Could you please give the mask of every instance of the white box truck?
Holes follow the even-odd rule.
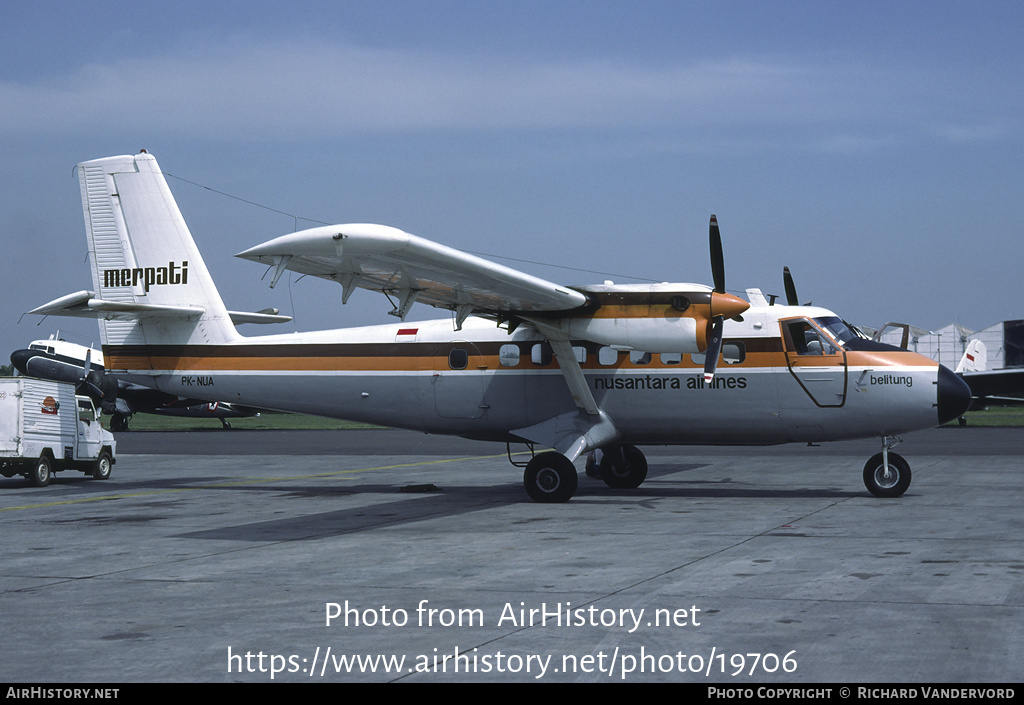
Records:
[[[0,378],[0,474],[8,478],[20,473],[36,486],[44,486],[50,483],[55,472],[73,468],[100,480],[109,478],[116,456],[116,445],[113,435],[100,426],[100,415],[90,397],[76,394],[75,384],[24,377]]]

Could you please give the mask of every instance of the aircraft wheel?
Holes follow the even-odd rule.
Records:
[[[527,492],[534,501],[545,503],[557,503],[569,501],[577,489],[578,481],[578,474],[572,462],[560,453],[549,451],[536,456],[529,462],[524,473],[524,485]]]
[[[110,454],[106,451],[102,451],[97,460],[92,473],[92,478],[99,480],[105,480],[110,477],[112,469],[112,462]]]
[[[120,413],[116,413],[111,417],[110,424],[110,430],[118,432],[128,431],[129,423],[129,416]]]
[[[648,465],[644,454],[633,445],[612,446],[605,449],[600,464],[600,477],[609,487],[617,489],[632,489],[640,486],[646,478],[648,470]]]
[[[29,482],[34,486],[41,487],[49,485],[53,477],[53,461],[49,456],[43,455],[30,466],[28,477]]]
[[[867,488],[874,496],[884,498],[893,498],[901,496],[909,487],[912,475],[909,464],[902,456],[890,452],[888,456],[889,466],[887,475],[882,453],[878,453],[870,458],[865,465],[863,475],[864,482]]]

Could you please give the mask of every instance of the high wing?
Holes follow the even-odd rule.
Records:
[[[371,224],[343,224],[313,228],[282,236],[244,251],[235,256],[275,267],[271,287],[286,270],[339,282],[343,286],[342,303],[346,302],[355,287],[378,291],[398,297],[393,314],[404,319],[413,303],[418,302],[455,311],[458,325],[472,312],[495,314],[564,312],[580,308],[589,302],[585,294],[387,226]]]
[[[963,372],[959,374],[970,388],[973,397],[998,401],[1010,401],[1020,403],[1024,398],[1024,368],[1007,368],[994,370],[974,372]]]

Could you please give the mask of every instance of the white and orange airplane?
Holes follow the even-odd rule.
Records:
[[[587,454],[589,471],[614,488],[639,487],[648,473],[641,445],[765,445],[878,437],[882,448],[863,468],[864,483],[875,496],[894,497],[906,491],[912,475],[905,460],[890,451],[902,433],[936,426],[961,415],[971,401],[969,389],[952,371],[919,354],[867,340],[831,311],[813,306],[773,305],[757,289],[747,289],[747,300],[726,292],[721,242],[715,215],[709,224],[714,287],[692,284],[562,286],[382,225],[346,224],[318,227],[274,238],[237,256],[271,266],[273,286],[285,270],[338,282],[344,304],[357,287],[384,293],[394,304],[399,323],[347,329],[244,337],[233,322],[276,318],[227,311],[154,157],[144,153],[83,162],[79,167],[93,287],[44,304],[30,313],[98,317],[107,370],[122,378],[179,396],[363,421],[380,425],[544,448],[525,465],[524,484],[529,496],[540,502],[567,502],[578,488],[577,459]],[[404,322],[414,302],[449,310],[450,318],[426,322]]]

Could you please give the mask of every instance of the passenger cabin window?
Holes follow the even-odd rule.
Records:
[[[629,356],[632,363],[636,365],[645,365],[650,364],[652,358],[651,353],[640,351],[630,351]]]
[[[660,356],[661,363],[667,365],[673,365],[680,364],[682,359],[682,353],[661,353]]]
[[[722,360],[728,364],[741,364],[745,359],[745,345],[741,342],[736,341],[732,342],[723,342],[721,354]],[[691,353],[691,361],[697,365],[704,365],[706,358],[705,353]]]
[[[728,343],[723,344],[722,352],[723,360],[728,364],[741,364],[745,359],[745,345],[741,342],[736,342]]]
[[[598,361],[600,365],[607,366],[615,365],[618,361],[619,351],[610,347],[606,346],[599,349],[598,354]]]
[[[468,368],[469,357],[468,353],[465,349],[459,348],[454,348],[449,352],[448,359],[450,368],[454,370],[462,370]]]
[[[499,361],[502,366],[509,367],[516,367],[520,361],[520,351],[518,345],[511,344],[501,345],[499,352]]]

